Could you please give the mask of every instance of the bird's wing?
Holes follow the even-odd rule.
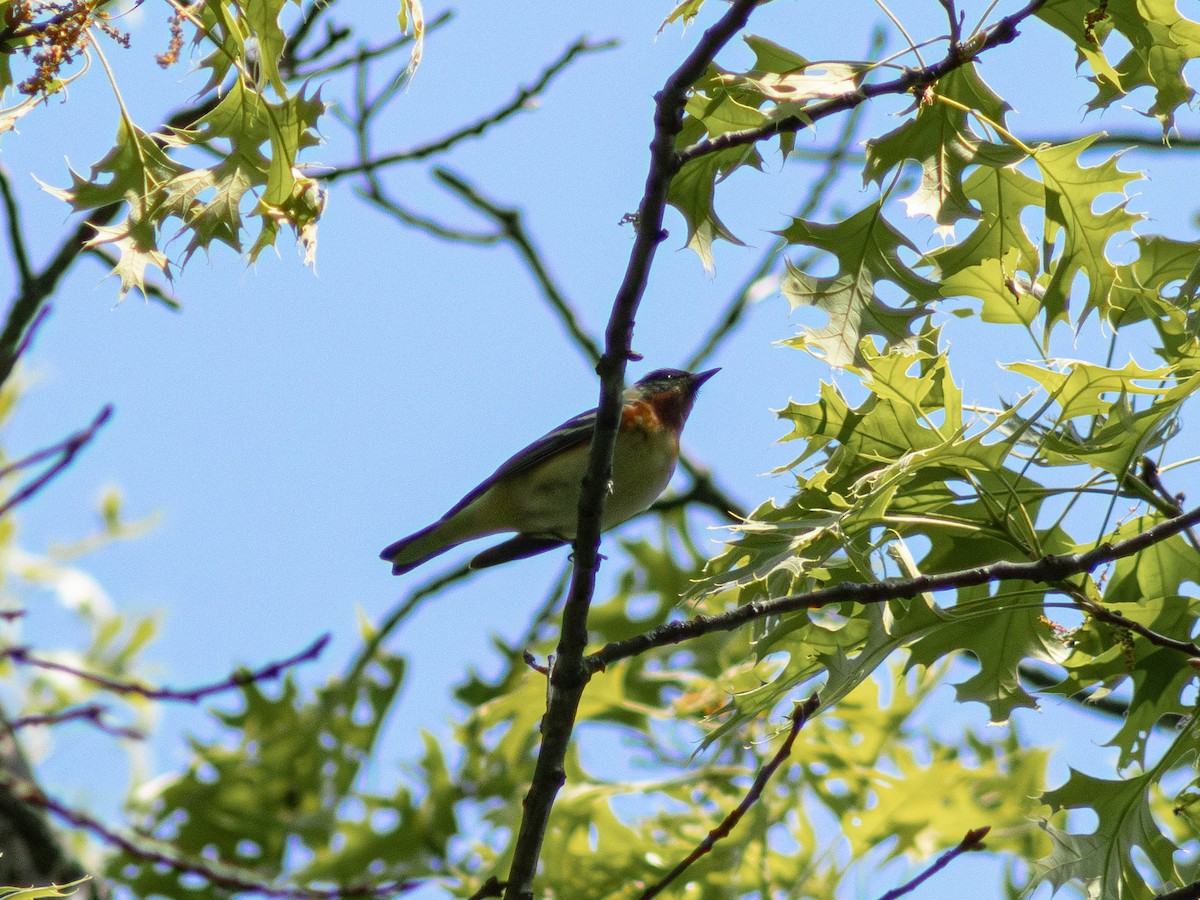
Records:
[[[441,518],[447,519],[455,515],[481,496],[502,478],[531,470],[547,459],[590,440],[593,433],[596,419],[596,410],[592,409],[570,419],[515,454],[502,464],[494,473],[473,489]]]

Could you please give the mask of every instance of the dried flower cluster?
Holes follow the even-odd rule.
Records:
[[[164,53],[155,55],[155,59],[159,66],[166,69],[178,61],[182,50],[184,38],[183,23],[186,13],[182,10],[176,10],[170,21],[170,40],[168,48]]]
[[[69,0],[65,2],[51,2],[47,0],[17,0],[8,10],[4,29],[0,31],[0,42],[7,49],[18,44],[21,52],[32,60],[36,71],[17,86],[22,94],[49,96],[61,88],[60,71],[85,52],[91,27],[97,28],[122,46],[128,48],[130,43],[129,35],[113,26],[106,13],[98,9],[106,0]]]

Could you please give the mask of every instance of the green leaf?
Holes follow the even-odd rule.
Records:
[[[25,888],[9,887],[0,887],[0,900],[50,900],[74,896],[77,892],[77,888],[86,883],[90,880],[90,875],[61,885],[51,885]]]
[[[286,43],[286,38],[279,21],[282,10],[290,2],[299,7],[299,0],[251,0],[240,7],[239,12],[244,16],[256,43],[255,69],[262,80],[271,85],[280,96],[287,96],[287,90],[279,71],[279,62]]]
[[[788,345],[816,349],[832,366],[846,366],[861,360],[861,344],[868,335],[880,335],[888,347],[910,338],[912,323],[931,312],[927,303],[937,295],[937,286],[919,276],[899,259],[900,248],[916,249],[884,219],[880,202],[876,202],[838,224],[828,225],[797,219],[779,234],[791,244],[812,246],[836,256],[840,269],[835,277],[817,277],[789,264],[781,289],[793,306],[815,306],[828,314],[829,322],[820,328],[806,328],[804,335],[787,341]],[[885,304],[878,295],[878,284],[887,281],[907,291],[916,304],[899,310]]]
[[[922,171],[920,184],[914,193],[902,200],[910,217],[929,216],[940,226],[950,226],[962,218],[977,219],[981,214],[970,202],[963,188],[962,173],[973,162],[982,140],[971,127],[969,111],[936,99],[920,102],[917,114],[895,130],[867,142],[867,161],[863,171],[864,182],[881,183],[888,172],[910,159],[919,163]],[[973,64],[954,70],[935,84],[934,89],[938,95],[982,114],[987,121],[1002,125],[1008,107],[980,78]],[[1015,162],[1022,154],[1010,149],[1008,162]]]
[[[658,30],[660,34],[666,26],[677,21],[681,21],[685,27],[691,24],[704,4],[704,0],[681,0],[672,10],[664,20]]]
[[[1167,773],[1178,769],[1195,756],[1200,729],[1194,717],[1174,740],[1160,761],[1142,775],[1119,780],[1102,779],[1072,769],[1065,785],[1044,794],[1041,799],[1054,810],[1085,809],[1094,811],[1099,821],[1092,833],[1074,832],[1049,823],[1043,826],[1055,844],[1051,855],[1037,862],[1038,873],[1057,888],[1073,880],[1082,883],[1094,897],[1152,898],[1162,891],[1157,884],[1149,884],[1135,862],[1140,855],[1165,886],[1182,886],[1186,881],[1177,870],[1172,855],[1178,848],[1155,821],[1150,807],[1151,793]]]
[[[1038,296],[1043,290],[1031,291],[1040,269],[1040,256],[1020,220],[1025,209],[1041,209],[1044,204],[1044,186],[1024,174],[1013,164],[1010,148],[998,145],[976,145],[974,161],[978,166],[963,184],[963,192],[980,210],[979,220],[971,232],[959,242],[927,254],[925,260],[937,266],[940,291],[944,297],[974,296],[983,302],[981,317],[985,322],[1030,324],[1040,310]]]
[[[254,681],[242,686],[244,708],[240,712],[216,714],[235,740],[224,735],[210,742],[192,739],[195,760],[183,774],[157,783],[139,795],[144,811],[142,830],[154,837],[166,832],[176,853],[222,866],[253,867],[259,879],[279,877],[295,849],[302,847],[324,866],[328,852],[340,845],[338,805],[359,796],[354,788],[361,771],[375,749],[386,715],[400,689],[405,669],[404,659],[378,649],[372,658],[342,679],[334,678],[311,699],[303,699],[292,678],[286,678],[277,697],[268,696]],[[118,856],[111,861],[110,874],[139,894],[178,895],[179,872],[161,872],[144,860]],[[202,896],[220,896],[220,890],[210,886]],[[352,873],[347,883],[361,878],[361,871]]]
[[[1034,155],[1045,184],[1046,226],[1044,240],[1047,247],[1052,247],[1061,234],[1061,250],[1053,264],[1046,263],[1050,274],[1043,299],[1047,333],[1058,320],[1066,320],[1071,287],[1076,275],[1083,274],[1087,278],[1088,288],[1084,307],[1077,318],[1081,323],[1093,309],[1106,317],[1111,310],[1110,298],[1118,267],[1107,258],[1106,247],[1114,238],[1132,235],[1131,227],[1143,217],[1127,210],[1126,186],[1141,175],[1119,171],[1117,165],[1118,155],[1111,156],[1098,165],[1085,167],[1079,157],[1099,136],[1091,135],[1066,145],[1039,148]],[[1113,193],[1121,199],[1104,212],[1098,214],[1094,209],[1100,196]]]
[[[724,224],[717,215],[714,205],[715,185],[735,170],[746,165],[756,168],[761,167],[761,159],[754,148],[732,147],[691,160],[672,178],[666,200],[683,215],[687,224],[688,234],[687,246],[699,256],[706,271],[713,270],[712,244],[715,240],[722,239],[738,245],[743,244]],[[699,138],[701,129],[706,126],[698,119],[688,118],[678,140],[682,144]]]
[[[1155,101],[1145,113],[1161,122],[1165,136],[1174,124],[1174,115],[1179,106],[1189,103],[1194,95],[1182,72],[1189,60],[1200,57],[1200,23],[1180,15],[1174,0],[1110,0],[1098,5],[1090,0],[1053,0],[1039,11],[1038,15],[1071,38],[1082,56],[1089,62],[1096,77],[1097,94],[1088,104],[1088,110],[1105,108],[1137,87],[1151,87]],[[1108,61],[1103,48],[1115,30],[1131,45],[1129,51],[1115,66]]]

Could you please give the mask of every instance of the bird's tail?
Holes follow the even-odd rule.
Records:
[[[400,575],[420,565],[430,559],[453,548],[468,539],[457,534],[450,521],[443,519],[388,546],[380,554],[381,558],[393,563],[393,574]]]

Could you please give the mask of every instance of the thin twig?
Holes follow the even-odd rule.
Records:
[[[384,192],[383,185],[375,181],[365,188],[360,187],[355,189],[356,194],[362,199],[411,227],[417,228],[436,238],[455,242],[482,245],[492,245],[502,241],[502,236],[494,232],[476,233],[453,228],[429,217],[414,212],[402,206]]]
[[[965,853],[984,850],[986,846],[981,842],[990,830],[990,826],[985,826],[968,831],[959,844],[944,853],[931,865],[917,876],[908,882],[887,892],[879,900],[894,900],[913,891],[925,881],[942,869],[959,856]]]
[[[1153,134],[1143,134],[1135,132],[1100,132],[1090,141],[1089,148],[1114,147],[1135,151],[1191,151],[1200,150],[1200,135],[1173,135],[1165,141],[1161,132]],[[1078,139],[1078,134],[1035,134],[1027,138],[1026,142],[1031,145],[1048,144],[1061,145]]]
[[[180,874],[202,878],[215,888],[229,889],[236,892],[249,892],[283,900],[336,900],[347,897],[385,898],[417,887],[416,882],[395,882],[376,886],[362,884],[323,888],[307,888],[273,884],[269,881],[252,873],[239,872],[227,866],[194,859],[189,859],[151,848],[111,828],[84,811],[75,809],[48,795],[35,785],[0,771],[0,785],[11,791],[19,801],[44,810],[73,827],[90,832],[106,844],[133,858],[152,865],[165,867]]]
[[[1064,591],[1070,595],[1078,607],[1092,617],[1139,635],[1154,645],[1179,652],[1190,658],[1200,658],[1200,647],[1195,642],[1178,640],[1154,631],[1139,623],[1086,597],[1081,591],[1064,585]]]
[[[688,490],[661,498],[652,505],[649,512],[659,513],[694,505],[699,505],[709,508],[729,521],[739,521],[745,519],[746,509],[715,483],[711,471],[697,463],[685,454],[680,454],[679,465],[689,476],[692,482]]]
[[[590,674],[583,661],[588,638],[587,622],[599,561],[600,523],[610,474],[624,386],[625,367],[630,356],[634,321],[656,251],[665,236],[662,225],[669,185],[681,166],[673,147],[683,121],[683,108],[690,88],[721,49],[745,26],[759,0],[733,0],[657,94],[648,174],[638,211],[634,242],[623,280],[615,296],[605,336],[605,352],[597,366],[601,387],[587,470],[582,483],[573,558],[573,576],[564,610],[555,662],[548,680],[547,709],[542,722],[542,741],[528,795],[524,804],[505,893],[506,900],[533,900],[533,880],[554,801],[566,778],[564,765],[580,700]]]
[[[536,248],[524,225],[521,212],[515,208],[502,206],[482,195],[476,187],[457,174],[439,167],[432,172],[436,180],[452,191],[465,203],[490,218],[497,226],[500,237],[515,249],[576,346],[588,359],[593,366],[599,362],[601,355],[599,344],[586,330],[580,320],[580,315],[546,267],[541,251]]]
[[[14,731],[24,727],[51,726],[73,721],[83,720],[88,722],[98,729],[114,736],[134,740],[144,740],[146,736],[141,730],[111,724],[105,720],[110,711],[100,704],[86,704],[81,706],[71,707],[54,713],[34,714],[18,717],[11,721],[10,726]]]
[[[713,849],[718,841],[730,835],[745,814],[760,798],[769,780],[790,755],[796,737],[807,721],[814,715],[820,704],[818,694],[813,694],[805,702],[796,704],[790,717],[791,723],[789,733],[777,752],[758,772],[750,788],[739,803],[688,855],[660,880],[643,891],[639,896],[639,900],[647,900],[657,896],[688,869],[694,863]]]
[[[963,17],[956,9],[954,0],[938,0],[945,10],[948,21],[949,33],[949,43],[952,53],[961,47]]]
[[[492,126],[501,123],[528,108],[530,103],[547,89],[555,77],[560,74],[577,58],[585,54],[603,51],[616,46],[616,41],[610,40],[596,43],[580,38],[570,46],[529,85],[520,87],[509,101],[492,112],[439,138],[406,150],[369,159],[364,158],[355,164],[334,167],[324,178],[330,182],[352,175],[361,174],[401,163],[423,160],[445,152],[464,140],[481,136]],[[379,110],[372,108],[372,115]]]
[[[361,46],[352,54],[316,67],[305,69],[300,67],[313,59],[298,61],[291,76],[296,79],[311,80],[315,78],[323,78],[352,67],[361,66],[370,61],[387,56],[415,40],[411,31],[374,47]],[[453,19],[454,12],[448,9],[426,24],[425,33],[426,38]]]
[[[68,674],[107,690],[121,695],[134,694],[151,700],[196,703],[205,698],[250,684],[279,678],[285,671],[302,663],[316,659],[331,639],[331,635],[326,633],[304,650],[286,659],[268,664],[256,670],[235,672],[223,680],[199,687],[184,689],[152,686],[89,672],[67,664],[34,655],[27,646],[13,646],[0,651],[0,658],[8,658],[19,664]]]
[[[0,478],[54,456],[60,457],[47,470],[24,485],[0,505],[1,518],[21,503],[29,499],[57,475],[71,464],[77,455],[95,436],[100,427],[111,417],[113,410],[112,405],[106,405],[89,426],[54,445],[29,455],[0,469]]]
[[[678,644],[710,633],[733,630],[750,622],[802,610],[820,608],[847,601],[868,604],[914,597],[924,593],[951,590],[1009,580],[1016,580],[1047,584],[1061,583],[1070,577],[1091,571],[1106,563],[1135,554],[1200,522],[1199,507],[1181,516],[1166,520],[1134,537],[1112,544],[1104,544],[1082,553],[1047,557],[1027,562],[1003,561],[980,567],[906,579],[891,579],[870,583],[845,583],[804,594],[792,595],[765,601],[753,601],[728,612],[667,623],[629,639],[610,643],[587,657],[587,666],[592,673],[617,661],[639,655],[651,649]],[[1190,652],[1190,647],[1172,647],[1183,652]]]

